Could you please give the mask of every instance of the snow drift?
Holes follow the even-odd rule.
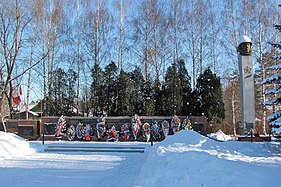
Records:
[[[219,130],[215,133],[208,134],[208,138],[209,137],[215,140],[222,141],[228,141],[232,140],[231,136],[225,134],[223,131]]]
[[[63,178],[63,186],[81,186],[82,182],[84,186],[98,184],[105,187],[114,186],[153,186],[165,187],[174,186],[214,186],[218,187],[233,186],[248,186],[252,187],[267,186],[279,186],[281,182],[281,147],[280,143],[256,143],[232,141],[220,142],[201,135],[193,131],[186,130],[167,137],[163,142],[157,142],[152,146],[145,142],[69,142],[65,141],[57,142],[46,142],[47,145],[67,145],[71,144],[80,145],[105,145],[110,144],[110,146],[121,144],[142,144],[145,148],[145,153],[93,153],[87,152],[59,153],[46,153],[40,151],[44,146],[39,142],[28,142],[21,138],[13,134],[0,132],[0,160],[0,174],[4,180],[0,182],[1,186],[9,186],[14,187],[21,186],[53,186],[61,183]],[[37,180],[29,180],[35,176]],[[110,180],[104,180],[105,175]],[[32,154],[37,151],[42,153]]]
[[[161,186],[248,186],[274,186],[280,183],[280,178],[270,176],[274,173],[279,171],[281,167],[280,148],[270,144],[263,144],[231,141],[225,142],[219,142],[203,136],[193,131],[181,131],[150,148],[147,160],[142,167],[138,178],[136,182],[136,186]]]
[[[5,159],[11,159],[15,157],[20,157],[25,155],[29,155],[35,153],[36,151],[29,143],[22,138],[12,133],[7,133],[0,131],[0,160]]]

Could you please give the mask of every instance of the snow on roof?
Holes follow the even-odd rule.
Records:
[[[34,116],[40,116],[38,114],[30,110],[27,111]]]
[[[38,103],[31,102],[33,103],[28,105],[28,110],[32,110],[35,106],[37,106]],[[20,113],[27,111],[26,110],[26,105],[25,104],[21,104],[20,107]]]

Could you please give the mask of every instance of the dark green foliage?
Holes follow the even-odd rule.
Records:
[[[160,116],[158,115],[163,115],[164,111],[164,104],[163,89],[160,81],[158,80],[156,80],[153,86],[153,93],[152,97],[154,105],[154,114]]]
[[[180,93],[182,97],[182,103],[181,112],[179,112],[183,115],[190,115],[190,114],[192,110],[192,105],[190,104],[192,99],[191,96],[192,89],[191,88],[191,79],[185,67],[185,64],[183,60],[179,60],[178,76],[180,80]]]
[[[203,74],[199,76],[198,81],[197,79],[196,91],[194,94],[196,99],[194,103],[195,105],[194,107],[196,112],[198,115],[203,114],[207,117],[209,121],[213,121],[214,120],[218,121],[224,119],[225,117],[224,109],[224,105],[222,95],[222,87],[220,82],[220,78],[213,74],[209,67]]]
[[[165,78],[163,90],[163,99],[164,103],[167,103],[164,105],[164,109],[163,111],[165,115],[188,115],[190,114],[192,109],[192,105],[190,105],[191,101],[191,86],[190,79],[191,79],[185,67],[185,64],[183,60],[179,60],[178,64],[174,64],[170,67],[169,67],[165,76]]]
[[[117,67],[115,63],[113,62],[112,62],[107,66],[105,67],[104,78],[104,87],[103,98],[105,98],[105,105],[103,111],[106,111],[107,115],[112,115],[116,114],[117,110],[117,89],[116,85],[117,81]]]
[[[131,114],[136,113],[140,115],[143,115],[144,113],[144,98],[142,90],[143,88],[144,83],[144,79],[140,68],[138,67],[136,67],[134,71],[129,74],[130,79],[129,83],[130,91],[130,97],[132,109]]]
[[[83,87],[81,94],[82,98],[81,96],[80,100],[81,98],[80,103],[79,107],[80,106],[79,110],[83,116],[84,115],[89,116],[91,109],[91,101],[90,103],[91,94],[90,89],[87,85]]]
[[[180,115],[184,116],[189,115],[206,115],[209,120],[219,120],[224,118],[224,105],[222,101],[222,90],[219,78],[208,69],[198,79],[197,86],[192,92],[190,80],[191,80],[183,60],[181,60],[176,64],[172,64],[167,70],[163,81],[159,80],[152,81],[150,80],[144,81],[143,73],[139,67],[135,67],[131,72],[119,71],[115,63],[111,62],[102,70],[98,64],[95,64],[92,70],[92,81],[90,89],[86,88],[82,92],[80,100],[80,111],[87,115],[91,113],[95,116],[100,115],[105,113],[111,116],[121,116],[132,115],[136,113],[140,115]],[[77,82],[77,74],[71,69],[66,73],[61,69],[57,69],[54,73],[53,86],[53,90],[50,100],[51,105],[49,106],[51,115],[77,115],[74,109],[76,106],[76,95],[75,90]]]
[[[77,110],[75,101],[76,99],[76,93],[77,77],[78,79],[77,74],[73,69],[69,69],[66,75],[67,76],[66,81],[67,79],[66,90],[66,101],[65,114],[68,115],[75,115]]]
[[[131,112],[130,98],[129,95],[131,89],[130,86],[130,81],[129,74],[121,70],[116,86],[118,90],[117,91],[117,103],[116,110],[117,108],[116,115],[121,116],[129,115]]]
[[[168,67],[167,72],[165,76],[164,87],[164,103],[165,108],[164,111],[165,115],[172,115],[177,114],[180,110],[179,101],[183,99],[181,97],[179,94],[179,79],[177,75],[177,69],[176,64],[171,65],[173,66]]]
[[[49,115],[53,115],[57,116],[62,115],[74,115],[75,113],[74,109],[75,103],[74,103],[76,96],[75,90],[77,79],[77,74],[71,69],[66,73],[63,69],[59,68],[53,72],[53,76],[52,89],[53,87],[51,94],[48,99],[49,109]]]
[[[53,90],[50,96],[49,97],[49,103],[48,101],[49,107],[48,105],[50,115],[60,115],[65,112],[64,108],[65,104],[66,93],[65,93],[67,85],[66,84],[66,74],[63,69],[60,68],[53,72],[53,74],[54,76],[52,84]]]
[[[100,68],[98,64],[95,64],[93,70],[92,68],[92,73],[93,81],[91,87],[91,108],[93,115],[97,115],[102,114],[103,111],[101,110],[104,108],[105,104],[104,99],[105,101],[104,95],[106,95],[102,93],[104,93],[103,81],[104,82],[103,72],[101,68]]]
[[[143,95],[144,99],[144,109],[143,114],[146,115],[154,115],[154,111],[153,94],[152,84],[149,80],[145,82],[144,82],[142,90]]]

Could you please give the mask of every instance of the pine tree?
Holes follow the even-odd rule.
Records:
[[[164,108],[164,115],[178,115],[178,112],[181,111],[180,100],[181,102],[182,98],[179,91],[180,87],[180,81],[178,77],[176,64],[172,64],[172,66],[168,67],[165,77],[164,84]]]
[[[66,74],[64,70],[62,68],[58,68],[58,69],[53,71],[52,73],[54,78],[52,82],[53,91],[52,92],[50,97],[49,95],[49,102],[47,103],[51,104],[48,106],[49,110],[49,115],[56,115],[54,116],[64,115],[67,113],[66,106],[67,102],[66,98],[67,98],[66,94],[67,88]]]
[[[281,101],[280,92],[281,94],[281,73],[280,75],[281,66],[280,62],[281,56],[280,54],[278,54],[271,57],[275,60],[276,60],[276,65],[271,66],[266,69],[271,70],[275,73],[274,74],[268,77],[263,81],[262,80],[261,84],[272,84],[274,88],[269,89],[264,93],[267,95],[274,95],[273,99],[267,101],[262,104],[265,106],[272,106],[274,110],[272,114],[266,118],[270,121],[269,125],[274,128],[274,130],[280,131],[281,123],[281,110],[277,107],[280,105]],[[281,48],[281,43],[279,42],[271,42],[270,44],[275,48],[277,53],[280,52]],[[280,32],[281,32],[281,25],[276,24],[274,27]]]
[[[152,84],[150,80],[146,80],[148,81],[145,81],[143,85],[142,90],[141,92],[143,93],[144,101],[144,115],[154,115],[154,105],[152,97],[153,96],[152,85]]]
[[[98,115],[102,114],[104,105],[104,101],[103,103],[104,98],[102,98],[104,90],[104,86],[103,83],[104,81],[103,72],[99,65],[97,64],[95,64],[92,70],[92,73],[93,81],[91,85],[91,101],[92,107],[91,105],[92,114],[94,115]]]
[[[117,115],[121,116],[130,115],[131,115],[131,108],[129,94],[130,89],[131,89],[129,85],[129,74],[126,72],[122,70],[121,70],[118,78],[117,85]]]
[[[163,91],[163,90],[161,82],[159,80],[155,80],[153,87],[153,95],[154,107],[154,111],[155,115],[163,115],[164,109],[163,102],[164,104]]]
[[[203,114],[207,117],[209,121],[215,121],[213,122],[219,121],[225,118],[224,107],[223,99],[222,94],[222,86],[220,82],[220,78],[215,75],[217,74],[213,74],[209,67],[204,73],[199,76],[197,81],[195,94],[197,103],[196,101],[195,109],[199,114]]]
[[[144,115],[144,99],[143,92],[144,78],[142,74],[141,69],[138,67],[136,67],[133,72],[132,72],[129,74],[130,80],[129,86],[131,89],[129,93],[129,97],[131,98],[131,106],[132,108],[131,112],[132,114],[136,113],[140,115]]]
[[[178,76],[180,80],[180,84],[182,100],[182,104],[181,115],[190,115],[192,109],[191,100],[191,91],[192,93],[191,84],[191,78],[189,75],[187,70],[185,66],[185,62],[183,60],[179,60],[178,65]]]
[[[105,104],[107,115],[112,115],[110,116],[116,115],[116,103],[117,89],[116,85],[117,79],[117,68],[116,64],[112,61],[109,65],[105,67],[104,78],[104,92]]]
[[[74,110],[75,106],[76,106],[76,109],[78,109],[76,105],[75,99],[78,97],[76,97],[77,79],[77,74],[73,69],[69,69],[66,75],[67,87],[66,88],[66,107],[67,113],[64,115],[77,115],[77,113],[75,113],[79,110]]]

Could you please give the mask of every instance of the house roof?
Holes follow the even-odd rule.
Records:
[[[34,102],[32,102],[32,103],[28,105],[28,109],[25,104],[22,104],[20,107],[20,112],[18,113],[22,113],[26,112],[26,108],[28,112],[28,113],[32,114],[34,116],[39,116],[39,114],[35,112],[31,111],[32,109],[38,105],[38,103]]]

